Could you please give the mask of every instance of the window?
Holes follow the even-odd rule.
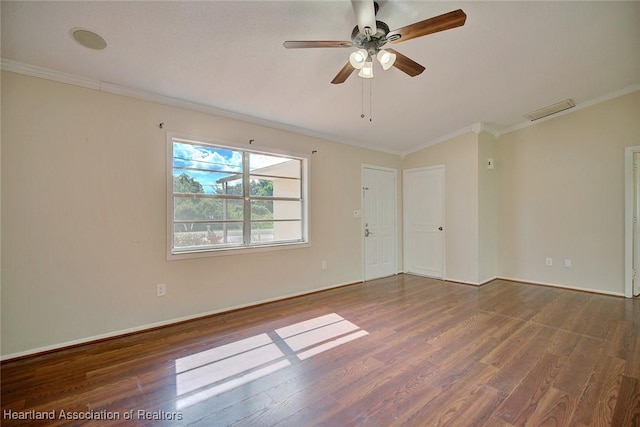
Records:
[[[168,139],[170,167],[168,199],[170,256],[194,254],[199,255],[216,252],[260,247],[267,248],[307,243],[307,157],[288,153],[267,151],[258,149],[186,139],[170,135]]]

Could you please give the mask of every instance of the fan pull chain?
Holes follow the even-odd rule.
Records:
[[[369,79],[369,99],[370,103],[369,108],[369,117],[370,117],[369,121],[372,122],[372,79]]]
[[[369,92],[369,121],[372,122],[372,79],[366,79],[362,78],[361,81],[362,81],[361,92],[361,118],[365,118],[364,110],[364,106],[365,90],[364,86],[365,84],[365,80],[369,81],[368,82]]]
[[[361,118],[365,119],[364,108],[364,79],[361,78]]]

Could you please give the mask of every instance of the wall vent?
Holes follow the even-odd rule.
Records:
[[[540,109],[528,114],[523,116],[529,119],[529,120],[534,121],[568,109],[575,107],[575,103],[572,99],[568,99],[557,103]]]

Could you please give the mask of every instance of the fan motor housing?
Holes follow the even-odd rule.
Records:
[[[374,55],[386,44],[388,40],[386,36],[390,31],[388,25],[381,21],[376,21],[377,33],[369,35],[360,33],[358,26],[355,26],[352,32],[351,39],[354,46],[367,50],[370,54]]]

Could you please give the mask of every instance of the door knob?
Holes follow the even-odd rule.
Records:
[[[437,228],[439,229],[437,230],[442,231],[443,229],[443,227],[441,226]]]

